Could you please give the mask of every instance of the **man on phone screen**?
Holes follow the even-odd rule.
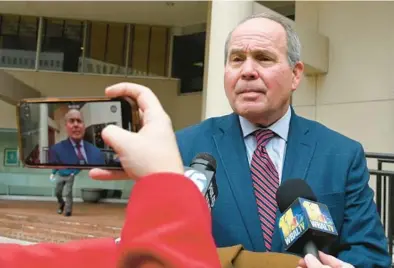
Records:
[[[73,165],[77,166],[92,165],[104,166],[106,163],[104,155],[101,150],[89,142],[83,140],[85,133],[85,125],[83,117],[80,111],[76,109],[70,109],[65,116],[65,128],[67,132],[68,138],[57,143],[50,147],[49,152],[49,163],[59,165]],[[56,186],[55,190],[59,205],[58,213],[61,214],[65,211],[65,216],[71,216],[72,212],[72,200],[73,202],[72,190],[75,176],[81,171],[78,169],[64,169],[53,169],[51,176],[52,181],[57,173]],[[65,188],[66,201],[63,200],[63,189]]]

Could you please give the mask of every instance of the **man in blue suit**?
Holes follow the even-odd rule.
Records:
[[[224,116],[207,119],[201,123],[177,132],[177,140],[185,166],[189,164],[196,154],[203,152],[211,153],[217,160],[217,180],[219,195],[213,211],[213,234],[218,247],[242,244],[247,250],[283,252],[284,248],[278,229],[278,219],[280,215],[274,198],[278,185],[291,178],[302,178],[309,184],[320,202],[328,206],[339,234],[335,242],[323,251],[357,267],[389,267],[391,263],[385,235],[373,198],[374,193],[368,185],[369,175],[362,145],[316,122],[297,116],[291,105],[291,96],[298,86],[302,77],[304,66],[300,59],[300,51],[301,45],[296,33],[285,21],[272,15],[260,14],[248,18],[242,22],[230,33],[225,46],[226,58],[224,80],[225,92],[234,113]]]
[[[68,138],[52,146],[49,150],[49,163],[60,165],[105,165],[105,160],[104,155],[99,148],[88,142],[83,140],[85,132],[85,124],[81,112],[75,109],[70,109],[65,116],[65,126],[68,136]],[[73,202],[72,190],[75,176],[81,171],[77,169],[53,169],[51,176],[52,180],[57,173],[58,175],[55,191],[59,204],[58,213],[61,214],[65,211],[65,216],[72,216],[72,206]],[[65,187],[66,203],[63,199],[63,190]]]

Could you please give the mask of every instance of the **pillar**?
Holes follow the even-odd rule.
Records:
[[[210,1],[208,7],[206,45],[204,65],[204,82],[202,106],[202,119],[210,118],[210,117],[223,115],[233,112],[227,100],[224,89],[224,84],[223,80],[224,74],[224,63],[225,59],[224,52],[225,43],[228,33],[242,20],[253,13],[253,5],[254,1]]]
[[[48,104],[42,103],[41,105],[40,103],[39,114],[40,118],[39,123],[39,151],[40,163],[47,163],[48,161],[47,157],[48,139]]]

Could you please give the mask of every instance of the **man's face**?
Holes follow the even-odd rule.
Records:
[[[300,81],[304,65],[300,62],[296,64],[294,68],[289,65],[287,55],[287,42],[286,33],[281,25],[271,20],[260,18],[256,18],[245,22],[236,28],[233,32],[228,48],[227,62],[225,68],[224,83],[226,94],[231,106],[236,113],[257,124],[270,125],[284,115],[290,103],[291,94],[297,87]]]
[[[81,141],[85,133],[85,127],[82,116],[80,112],[76,110],[72,110],[67,113],[65,120],[66,118],[66,127],[67,133],[69,137],[76,141]]]

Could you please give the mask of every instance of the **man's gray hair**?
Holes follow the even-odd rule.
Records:
[[[283,27],[286,33],[287,43],[287,53],[289,65],[293,68],[297,62],[301,60],[301,44],[298,36],[296,32],[290,24],[283,18],[279,16],[273,14],[265,13],[262,13],[249,16],[243,20],[228,34],[225,45],[225,63],[227,63],[228,52],[229,48],[229,44],[231,40],[233,31],[239,26],[245,22],[254,19],[259,18],[268,19],[278,23]]]

